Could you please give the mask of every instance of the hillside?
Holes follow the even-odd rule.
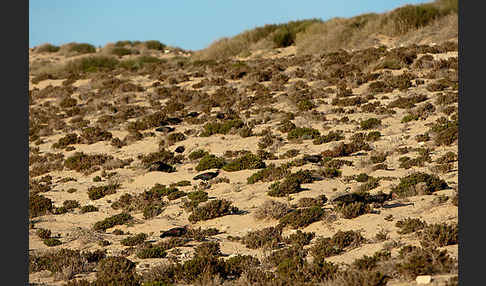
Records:
[[[412,285],[418,275],[432,275],[431,285],[458,285],[458,52],[457,39],[446,37],[439,41],[418,33],[397,35],[377,33],[371,46],[314,51],[303,46],[312,25],[329,25],[317,21],[296,34],[296,41],[285,47],[252,48],[220,58],[200,57],[205,51],[193,52],[166,46],[157,41],[143,42],[120,41],[98,49],[88,44],[71,43],[58,48],[47,44],[29,51],[29,278],[31,285]],[[443,31],[450,28],[437,26],[456,12],[449,11],[420,29]],[[437,1],[430,5],[446,11],[448,1]]]

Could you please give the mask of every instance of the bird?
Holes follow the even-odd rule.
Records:
[[[174,127],[166,126],[162,126],[157,128],[154,130],[160,132],[164,132],[168,133],[174,131],[175,129]]]
[[[307,161],[311,163],[317,163],[321,161],[322,160],[322,156],[320,155],[305,155],[303,158],[303,160]]]
[[[198,175],[193,178],[193,180],[202,180],[207,181],[212,179],[218,176],[219,174],[219,170],[215,171],[217,172],[208,172],[201,174]]]
[[[160,236],[160,238],[169,237],[178,237],[182,236],[187,233],[187,226],[182,226],[184,227],[175,227],[170,229],[166,231],[162,231],[162,233]]]

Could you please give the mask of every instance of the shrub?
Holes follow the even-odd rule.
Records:
[[[38,230],[37,228],[36,234],[39,238],[44,239],[50,238],[51,236],[51,231],[48,229],[39,228]]]
[[[201,159],[198,164],[195,168],[198,171],[202,171],[215,168],[215,169],[219,169],[223,167],[225,165],[225,161],[224,158],[217,157],[217,156],[212,154],[208,154],[201,158]]]
[[[261,158],[253,154],[249,153],[228,163],[223,166],[223,170],[231,172],[236,171],[238,171],[246,169],[257,169],[264,168],[266,167],[264,162],[263,162]]]
[[[87,43],[75,43],[70,47],[69,51],[73,51],[82,54],[90,53],[94,53],[96,52],[96,48],[92,45]]]
[[[148,246],[150,247],[145,247],[137,251],[136,256],[141,259],[156,258],[165,258],[167,254],[165,250],[162,247],[158,246]]]
[[[124,246],[134,246],[143,243],[147,237],[147,234],[143,233],[139,233],[139,234],[131,236],[128,237],[122,240],[121,243]]]
[[[302,247],[306,245],[310,244],[311,240],[315,237],[315,233],[313,232],[302,232],[301,230],[297,230],[296,232],[291,234],[287,237],[284,238],[284,242],[293,246]]]
[[[203,220],[207,220],[227,215],[235,214],[239,211],[238,208],[234,207],[231,202],[223,199],[221,200],[215,200],[207,202],[204,206],[198,206],[191,214],[188,219],[192,223],[194,223]]]
[[[396,268],[399,274],[400,274],[408,279],[413,279],[419,275],[430,275],[444,273],[448,273],[456,267],[456,261],[447,254],[447,250],[440,250],[433,248],[427,248],[409,247],[405,246],[400,251],[400,256],[403,260],[396,265]]]
[[[282,166],[276,167],[273,163],[271,164],[265,168],[253,174],[249,177],[247,179],[247,183],[249,184],[253,184],[259,181],[266,182],[268,182],[281,179],[285,177],[286,175],[290,174],[290,172],[287,167]]]
[[[455,153],[451,151],[448,152],[436,160],[437,163],[441,164],[448,163],[453,163],[451,162],[457,161],[457,157],[456,153]]]
[[[288,140],[297,139],[314,139],[319,138],[320,134],[320,133],[317,129],[302,127],[304,128],[298,127],[296,127],[296,128],[288,132],[287,138]]]
[[[48,43],[45,44],[41,45],[35,48],[35,52],[42,53],[54,53],[59,51],[61,47],[53,45]]]
[[[144,207],[143,211],[143,215],[145,219],[148,219],[157,216],[162,213],[164,209],[162,205],[152,204],[145,207]]]
[[[177,133],[173,133],[169,134],[167,138],[168,142],[169,145],[173,145],[174,143],[182,141],[186,139],[186,136],[182,133],[175,132]]]
[[[273,219],[279,219],[286,215],[286,214],[290,212],[291,209],[285,204],[277,201],[271,200],[267,200],[260,206],[258,208],[255,212],[255,217],[258,219],[272,218]]]
[[[70,170],[75,170],[79,172],[85,172],[90,173],[93,166],[99,166],[103,164],[107,161],[112,159],[114,157],[101,154],[89,155],[85,154],[82,152],[76,152],[71,156],[66,159],[63,165]]]
[[[316,106],[311,100],[305,99],[298,102],[297,107],[299,110],[300,111],[308,111],[316,107]]]
[[[92,205],[88,205],[81,207],[80,212],[82,213],[93,212],[98,211],[98,208]]]
[[[293,211],[284,216],[279,220],[279,224],[283,226],[289,226],[294,229],[305,227],[316,221],[320,220],[324,214],[324,209],[318,206],[314,206],[309,208],[299,209]]]
[[[120,187],[120,184],[114,183],[111,184],[103,186],[93,186],[88,189],[88,197],[92,200],[97,200],[104,197],[104,196],[112,194],[115,194],[117,189]]]
[[[140,279],[136,273],[136,264],[128,259],[124,257],[117,256],[113,256],[102,259],[99,263],[98,262],[95,285],[115,285],[134,286],[139,285],[139,279]]]
[[[192,152],[188,155],[188,158],[191,160],[196,160],[201,158],[205,156],[205,155],[209,155],[209,152],[206,151],[201,149],[199,149]]]
[[[208,193],[203,191],[195,191],[187,194],[187,196],[191,201],[196,202],[198,203],[207,201],[208,199]]]
[[[161,50],[165,49],[166,45],[157,40],[148,40],[150,41],[145,41],[144,43],[147,49],[156,50]]]
[[[372,208],[367,204],[362,202],[352,202],[352,203],[340,205],[341,206],[336,206],[335,209],[342,214],[344,218],[349,219],[355,218],[361,215],[372,212]]]
[[[370,129],[372,129],[378,127],[380,124],[381,126],[381,120],[380,120],[376,118],[369,118],[369,119],[362,121],[360,124],[361,129],[365,130]]]
[[[127,213],[121,213],[107,218],[101,221],[96,222],[93,227],[93,229],[98,231],[101,230],[103,231],[116,225],[120,225],[124,224],[128,222],[132,219],[131,215]]]
[[[437,176],[419,172],[416,172],[400,179],[399,185],[392,189],[392,192],[396,194],[400,197],[405,197],[418,195],[418,191],[416,190],[415,186],[420,183],[425,183],[424,191],[423,189],[424,194],[430,194],[435,191],[446,189],[448,186],[446,182]]]
[[[29,217],[32,217],[31,218],[47,214],[53,209],[53,204],[51,200],[50,199],[43,196],[41,195],[33,194],[29,196]]]
[[[211,123],[207,123],[203,126],[204,130],[203,131],[200,135],[202,137],[208,137],[214,134],[226,134],[232,130],[233,128],[236,129],[242,128],[244,126],[244,122],[242,120],[238,119],[233,119],[231,120],[227,120],[221,123],[217,122]]]
[[[69,210],[76,208],[78,208],[80,205],[78,201],[74,200],[65,200],[63,203],[63,207],[64,207]]]
[[[286,177],[282,182],[278,181],[269,186],[269,190],[267,194],[270,196],[280,197],[287,196],[287,195],[299,192],[302,190],[301,185],[301,184],[297,178],[293,177],[289,178],[290,177]]]
[[[109,52],[112,54],[120,57],[134,53],[131,49],[126,48],[122,47],[115,47]]]
[[[104,71],[110,71],[115,69],[120,62],[115,58],[110,56],[91,56],[89,57],[85,57],[78,59],[73,60],[67,63],[64,68],[65,71],[71,73],[90,73]]]
[[[112,139],[112,134],[98,127],[89,127],[84,129],[83,128],[81,136],[83,140],[83,143],[90,144],[97,143],[95,142],[102,141],[107,141]]]
[[[424,228],[427,224],[419,219],[417,218],[407,218],[403,220],[401,220],[396,222],[395,226],[401,229],[397,232],[400,234],[407,234],[415,232]]]
[[[327,197],[325,195],[321,195],[316,198],[307,198],[307,197],[299,199],[297,206],[302,208],[309,207],[318,206],[322,207],[327,201]]]
[[[263,248],[274,249],[278,248],[283,239],[281,235],[282,229],[274,227],[268,227],[263,229],[255,231],[249,232],[244,236],[242,238],[241,242],[247,247],[251,249]]]
[[[310,249],[310,253],[313,255],[314,259],[320,259],[328,257],[342,253],[346,248],[351,247],[356,247],[360,245],[364,240],[363,236],[358,232],[350,230],[352,231],[339,231],[331,237],[318,237],[315,243]]]
[[[458,224],[453,225],[449,225],[445,223],[440,224],[434,224],[425,226],[423,231],[420,235],[421,240],[421,244],[425,247],[430,247],[428,246],[437,247],[441,247],[449,245],[458,244]]]
[[[319,145],[324,143],[328,143],[334,141],[339,141],[344,139],[345,138],[342,134],[342,131],[338,131],[334,132],[335,131],[330,131],[327,135],[323,135],[313,140],[313,144],[315,145]]]
[[[44,241],[43,242],[46,246],[51,247],[61,245],[62,243],[59,239],[55,238],[46,238],[42,240]]]

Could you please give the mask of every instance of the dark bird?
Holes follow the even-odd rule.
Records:
[[[169,237],[178,237],[182,236],[187,233],[187,227],[186,226],[182,227],[175,227],[165,231],[164,230],[160,236],[160,238]]]
[[[168,126],[162,126],[157,128],[154,130],[160,132],[164,132],[168,133],[171,132],[175,130],[175,128]]]
[[[217,172],[208,172],[201,174],[198,175],[193,178],[193,180],[202,180],[207,181],[212,179],[218,176],[219,174],[219,170],[215,171]]]
[[[305,155],[303,158],[303,160],[313,163],[317,163],[321,161],[322,160],[322,156],[320,155]]]
[[[148,168],[149,171],[157,171],[166,172],[168,173],[175,172],[175,168],[172,166],[168,164],[161,161],[158,161],[151,163]]]
[[[198,112],[194,111],[192,112],[191,112],[185,115],[187,116],[184,117],[191,117],[193,118],[198,116],[199,114]]]
[[[182,119],[175,117],[168,117],[170,118],[166,118],[166,119],[161,121],[159,125],[163,126],[164,125],[170,125],[168,124],[176,125],[182,122]]]
[[[176,153],[183,153],[185,151],[185,147],[183,146],[178,146],[175,150]]]

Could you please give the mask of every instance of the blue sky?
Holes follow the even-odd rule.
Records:
[[[369,12],[381,13],[408,4],[431,2],[422,0],[346,0],[342,1],[330,0],[305,0],[301,1],[289,0],[274,1],[270,0],[252,0],[240,1],[218,0],[207,1],[197,0],[175,0],[169,1],[154,0],[29,0],[29,48],[45,43],[59,45],[71,42],[85,42],[100,46],[120,40],[158,40],[168,45],[190,50],[197,50],[205,48],[212,42],[223,37],[230,37],[258,26],[312,18],[318,18],[325,20],[335,17],[350,17]]]

